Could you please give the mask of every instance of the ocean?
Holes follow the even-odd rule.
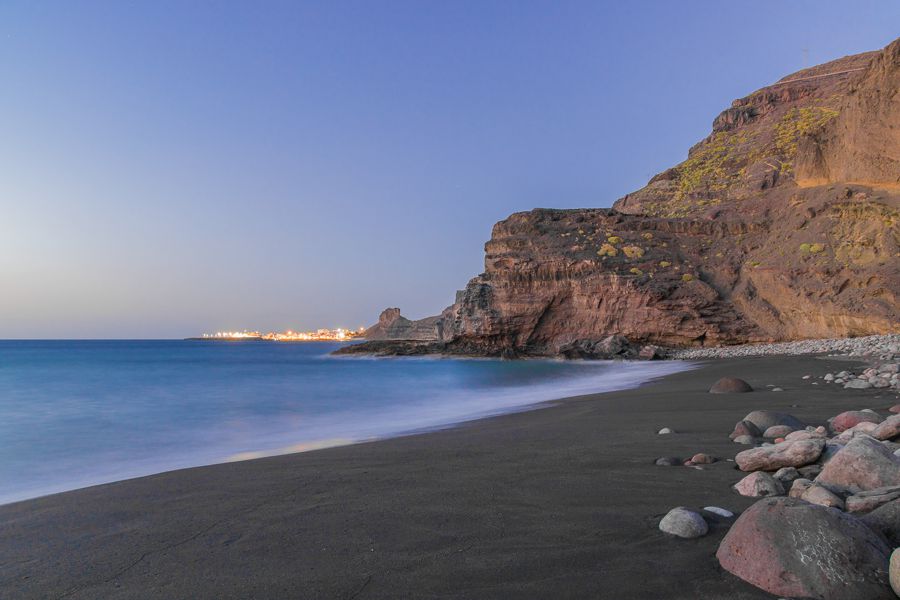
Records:
[[[339,343],[234,342],[173,340],[117,341],[0,341],[0,504],[83,487],[181,468],[294,452],[430,430],[485,416],[526,409],[562,397],[634,387],[653,378],[691,368],[682,362],[586,361],[331,357]]]

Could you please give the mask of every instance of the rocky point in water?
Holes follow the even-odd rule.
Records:
[[[598,357],[656,355],[655,346],[687,347],[891,333],[900,330],[897,293],[900,285],[900,107],[895,94],[900,85],[900,43],[898,39],[882,50],[847,57],[797,72],[734,102],[714,120],[711,134],[691,148],[685,161],[653,177],[647,186],[616,201],[611,209],[534,210],[515,214],[496,224],[485,248],[485,272],[471,280],[442,314],[422,321],[406,321],[397,312],[386,313],[367,337],[371,342],[351,347],[343,352],[417,353],[436,352],[477,355]]]

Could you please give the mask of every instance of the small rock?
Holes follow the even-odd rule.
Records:
[[[782,482],[787,487],[795,480],[800,478],[801,476],[798,470],[794,467],[783,467],[774,473],[774,478]]]
[[[801,378],[804,380],[807,380],[811,378],[811,376],[809,375],[805,375]]]
[[[774,387],[770,390],[773,392],[780,392],[784,391],[783,388],[779,387]]]
[[[741,379],[732,377],[725,377],[718,380],[709,390],[710,393],[741,393],[752,392],[753,388],[745,381]]]
[[[770,438],[775,438],[784,437],[791,433],[795,431],[795,429],[789,425],[775,425],[765,430],[763,437]]]
[[[734,517],[734,513],[726,509],[718,507],[712,506],[704,507],[703,510],[721,516],[725,518],[730,518]]]
[[[708,532],[708,526],[706,522],[700,514],[684,507],[676,507],[669,511],[659,523],[659,529],[666,533],[680,537],[689,539],[703,536]]]
[[[879,440],[888,440],[900,435],[900,415],[892,415],[877,425],[877,426],[871,433],[872,437]]]
[[[868,512],[873,510],[884,504],[895,500],[900,499],[900,486],[896,486],[885,488],[878,488],[873,490],[865,491],[849,496],[846,500],[846,510],[849,512]]]
[[[822,466],[818,464],[813,464],[798,468],[798,470],[802,477],[809,479],[813,479],[818,476],[822,469]]]
[[[744,445],[752,445],[756,443],[756,438],[748,435],[741,435],[734,438],[733,442]]]
[[[829,382],[833,381],[835,378],[835,376],[831,373],[827,373],[823,378],[824,381]]]
[[[892,589],[896,595],[900,596],[900,549],[895,549],[891,555],[889,565],[889,580]]]
[[[660,466],[680,466],[683,462],[681,458],[675,457],[662,457],[655,460],[655,465]]]
[[[704,453],[696,453],[690,460],[691,463],[696,464],[711,464],[717,461],[718,459]]]
[[[734,439],[739,436],[745,436],[758,437],[762,436],[762,431],[753,423],[749,421],[743,420],[736,424],[730,438]]]
[[[755,497],[778,496],[785,494],[785,489],[781,482],[777,480],[769,474],[761,471],[757,471],[748,475],[732,487],[742,496]]]
[[[676,433],[671,429],[667,427],[664,427],[658,431],[658,434],[661,435],[671,434]]]
[[[787,425],[797,430],[805,428],[805,423],[793,416],[788,414],[764,410],[759,410],[751,412],[743,419],[752,423],[762,432],[775,425]]]
[[[835,494],[823,486],[813,483],[800,496],[802,500],[818,505],[836,508],[840,510],[844,509],[845,505],[844,501]]]
[[[788,493],[789,497],[796,498],[801,498],[803,495],[813,484],[811,480],[804,478],[799,478],[794,480]]]
[[[868,389],[872,387],[872,384],[867,381],[860,379],[855,379],[845,383],[844,386],[845,389]]]

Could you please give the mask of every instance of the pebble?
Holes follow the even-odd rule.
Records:
[[[804,340],[769,344],[750,344],[735,346],[682,349],[672,349],[665,352],[668,358],[688,360],[710,358],[736,358],[754,356],[824,354],[856,356],[868,356],[892,362],[894,356],[900,357],[900,333],[850,338]]]
[[[671,434],[676,433],[671,429],[667,427],[664,427],[658,431],[658,434],[661,435]]]

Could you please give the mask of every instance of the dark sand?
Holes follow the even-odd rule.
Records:
[[[752,409],[782,409],[817,424],[846,408],[884,408],[896,402],[896,393],[848,390],[801,380],[802,375],[845,369],[848,363],[812,357],[725,360],[633,390],[571,399],[543,409],[477,421],[449,430],[313,452],[178,471],[66,493],[0,507],[0,598],[486,598],[733,599],[772,598],[720,569],[713,555],[727,527],[714,524],[709,535],[697,540],[673,539],[657,530],[658,519],[673,506],[720,506],[739,512],[753,503],[728,489],[742,476],[730,461],[702,469],[653,466],[654,458],[666,455],[689,456],[699,451],[730,459],[742,448],[727,439],[734,423]],[[744,377],[760,390],[751,394],[711,395],[705,391],[722,374]],[[655,432],[666,425],[680,433],[661,437]],[[765,384],[781,385],[785,392],[767,392]]]

